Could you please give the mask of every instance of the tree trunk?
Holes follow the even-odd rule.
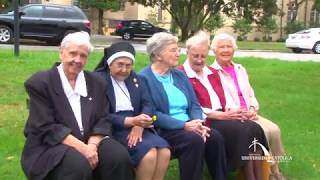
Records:
[[[188,28],[184,28],[180,27],[181,31],[181,37],[180,41],[183,42],[187,40],[189,31]]]
[[[103,35],[103,25],[104,27],[103,22],[103,18],[104,10],[99,8],[98,11],[98,34]]]
[[[307,20],[308,6],[308,0],[305,1],[305,5],[304,18],[304,28],[308,27],[307,26]]]
[[[283,20],[284,12],[283,14],[284,4],[284,0],[281,0],[281,10],[280,14],[281,12],[280,17],[280,39],[284,38],[283,37]]]

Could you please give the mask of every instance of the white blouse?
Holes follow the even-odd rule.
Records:
[[[80,96],[86,97],[87,95],[87,90],[86,83],[83,71],[80,72],[77,77],[74,90],[72,88],[63,70],[62,64],[60,64],[57,68],[59,73],[62,84],[63,89],[66,96],[72,109],[77,122],[79,128],[82,135],[83,135],[83,131],[84,131],[82,122],[81,107]]]
[[[115,79],[111,76],[111,78],[115,95],[115,99],[116,103],[115,110],[116,112],[123,111],[133,111],[134,109],[131,102],[130,94],[128,90],[124,81],[120,81]]]

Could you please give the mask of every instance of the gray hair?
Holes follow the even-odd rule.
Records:
[[[234,49],[237,49],[238,48],[236,42],[235,38],[229,34],[225,33],[221,33],[215,36],[214,37],[211,44],[211,48],[214,50],[216,49],[218,41],[223,40],[230,40],[232,43]]]
[[[175,36],[169,33],[163,32],[158,32],[160,33],[156,33],[151,37],[147,40],[146,45],[147,52],[151,58],[151,61],[154,55],[158,53],[162,50],[168,45],[173,43],[177,43],[178,42],[178,38]]]
[[[210,39],[207,33],[206,32],[201,30],[202,31],[199,31],[194,35],[187,40],[186,43],[186,48],[189,49],[194,46],[202,44],[207,44],[209,48],[210,43]]]
[[[81,32],[77,32],[71,33],[65,36],[62,41],[60,47],[62,49],[67,47],[69,43],[75,44],[78,45],[83,45],[87,47],[89,52],[89,53],[93,51],[94,47],[92,45],[90,41],[90,36],[87,32],[83,31],[79,31]]]

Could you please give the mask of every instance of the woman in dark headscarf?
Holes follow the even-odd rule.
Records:
[[[109,86],[107,89],[106,95],[110,101],[111,120],[113,125],[113,134],[118,141],[127,147],[133,162],[136,167],[136,175],[138,180],[164,179],[170,159],[170,152],[168,143],[154,132],[152,122],[157,119],[154,115],[153,105],[151,105],[149,95],[145,86],[136,74],[132,70],[135,59],[135,51],[132,45],[126,42],[112,44],[112,45],[104,50],[104,56],[96,68],[96,72],[104,78]]]

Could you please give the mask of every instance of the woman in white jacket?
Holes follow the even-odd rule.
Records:
[[[219,71],[219,75],[221,79],[222,85],[224,89],[230,97],[225,99],[232,102],[227,102],[228,105],[232,104],[237,108],[241,107],[244,111],[244,115],[250,120],[253,120],[260,125],[263,129],[267,138],[272,156],[280,156],[284,154],[283,146],[281,141],[280,128],[276,124],[269,120],[265,118],[258,115],[259,105],[249,81],[248,75],[245,68],[241,64],[237,64],[232,61],[234,53],[237,48],[236,41],[232,36],[228,34],[223,33],[215,36],[212,42],[211,47],[216,55],[216,59],[211,67]],[[284,179],[279,170],[278,163],[279,162],[275,162],[271,167],[271,176],[277,179]]]

